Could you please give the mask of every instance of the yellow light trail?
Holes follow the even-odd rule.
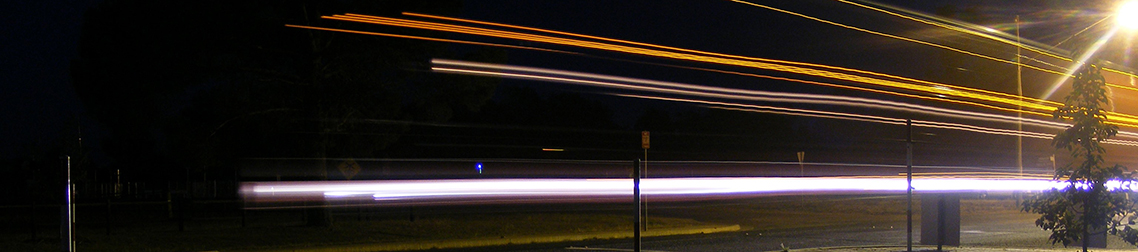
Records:
[[[494,37],[517,39],[619,52],[683,60],[739,66],[769,70],[802,74],[883,86],[983,100],[1013,105],[1019,104],[1023,107],[1049,111],[1055,107],[1019,101],[1013,95],[940,83],[920,81],[933,86],[924,86],[830,71],[798,67],[758,61],[706,56],[641,48],[562,38],[470,27],[418,21],[379,17],[363,18],[336,15],[324,18],[339,20],[360,22],[461,33]],[[1050,101],[1038,100],[1044,104],[1059,104]],[[747,58],[741,56],[735,58]]]
[[[972,35],[978,36],[1009,45],[1050,57],[1068,62],[1074,62],[1069,58],[1030,46],[1026,46],[1008,39],[1001,38],[984,33],[976,31],[925,20],[866,5],[846,0],[838,0],[836,1],[875,11],[905,19],[922,23],[942,28]],[[1103,70],[1131,77],[1138,77],[1138,75],[1131,73],[1109,68],[1103,68]],[[1134,88],[1121,85],[1113,84],[1108,84],[1108,86],[1120,88],[1134,91],[1138,91],[1138,88]],[[1060,75],[1066,75],[1064,72]]]
[[[1002,59],[973,52],[952,47],[915,39],[889,34],[843,24],[822,19],[798,13],[780,9],[764,5],[738,0],[732,0],[730,1],[762,8],[804,18],[844,28],[886,37],[934,47],[972,56],[1008,64],[1017,65],[1032,69],[1049,73],[1062,75],[1064,73],[1056,71]]]
[[[1060,129],[1067,126],[1063,124],[1042,120],[956,110],[890,101],[831,95],[801,94],[713,87],[681,83],[651,80],[549,69],[441,59],[432,59],[432,70],[438,72],[467,74],[537,80],[632,90],[683,95],[759,101],[808,103],[868,107],[890,110],[900,110],[918,113],[928,113],[946,116],[1005,122],[1021,122]],[[805,83],[814,83],[816,82],[786,78],[772,77],[779,80],[798,81]]]
[[[738,56],[734,58],[718,57],[677,52],[673,52],[587,41],[522,33],[421,21],[352,14],[351,16],[341,15],[323,16],[328,19],[442,31],[501,38],[505,38],[579,47],[682,60],[738,66],[807,75],[910,90],[992,102],[1010,105],[1016,105],[1029,109],[1048,111],[1054,110],[1055,106],[1027,102],[1035,99],[1027,98],[1022,101],[1012,95],[983,90],[925,81],[920,82],[934,86],[926,86],[823,70],[749,60],[737,59],[746,57]],[[1120,121],[1126,126],[1133,126],[1138,120],[1134,116],[1122,114],[1114,115],[1113,120]],[[1055,104],[1054,102],[1037,100],[1041,103]]]
[[[404,35],[362,31],[342,29],[318,27],[299,25],[285,24],[286,27],[320,30],[370,35],[392,37],[398,38],[413,39],[432,41],[454,43],[478,45],[498,47],[544,51],[571,54],[577,54],[579,53],[565,51],[542,48],[510,45],[479,42],[459,40],[433,38],[427,37]]]
[[[961,86],[955,86],[899,76],[863,70],[820,64],[752,57],[711,52],[681,48],[638,42],[586,35],[513,25],[473,20],[404,12],[405,15],[438,19],[443,20],[454,21],[511,28],[543,32],[576,37],[636,45],[676,51],[754,61],[812,67],[850,72],[907,81],[932,85],[946,86],[951,88],[971,91],[1012,98],[1018,98],[1014,95],[1001,93],[987,90],[970,88]],[[1036,103],[1057,106],[1063,105],[1053,101],[1024,97],[1025,100]],[[368,17],[367,16],[355,14],[346,14],[352,16]]]
[[[1066,124],[1039,120],[1017,118],[999,115],[928,107],[918,105],[860,98],[825,95],[799,94],[706,87],[697,85],[566,71],[527,67],[437,59],[432,59],[432,70],[438,72],[537,80],[631,90],[702,97],[722,98],[736,100],[806,103],[868,107],[891,110],[906,110],[917,109],[920,113],[1009,123],[1020,121],[1033,125],[1058,130],[1070,126]],[[811,110],[716,101],[642,95],[612,94],[619,96],[635,98],[675,101],[710,105],[714,108],[725,106],[745,107],[752,109],[762,108],[761,112],[802,116],[818,117],[892,124],[905,124],[905,119],[859,114]],[[1053,138],[1052,134],[1005,129],[1000,129],[955,123],[915,120],[918,126],[1014,136],[1018,135],[1044,139]],[[884,107],[875,105],[889,105]]]
[[[988,104],[935,97],[930,97],[918,95],[874,89],[821,82],[789,78],[730,71],[714,69],[691,67],[681,67],[692,69],[724,73],[745,76],[770,79],[816,85],[849,89],[867,92],[871,92],[904,97],[933,100],[943,102],[954,103],[1010,112],[1019,112],[1044,117],[1050,117],[1051,114],[1033,111],[1024,111],[990,105]],[[550,51],[574,54],[576,53],[547,49],[542,48],[526,47],[465,41],[461,41],[412,36],[408,36],[340,29],[327,28],[298,25],[285,25],[290,27],[332,31],[372,35],[385,36],[436,41],[451,42],[517,48]]]
[[[640,95],[618,94],[625,97],[689,103],[706,104],[713,108],[751,112],[781,114],[836,119],[881,123],[895,125],[905,125],[905,119],[857,114],[781,107],[735,103],[690,99]],[[1014,136],[1020,136],[1041,139],[1052,139],[1054,134],[983,127],[972,125],[920,120],[912,120],[914,126],[966,131],[987,134]],[[1138,146],[1138,141],[1110,139],[1103,142],[1110,144],[1128,146]]]

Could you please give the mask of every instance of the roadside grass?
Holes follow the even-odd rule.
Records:
[[[907,201],[904,195],[890,195],[888,196],[792,196],[774,197],[745,201],[735,201],[718,204],[701,205],[677,211],[700,213],[695,215],[690,215],[693,219],[706,222],[739,224],[746,230],[752,230],[761,232],[780,231],[790,231],[822,227],[860,227],[868,229],[881,228],[903,228],[906,219]],[[970,197],[961,199],[961,215],[966,216],[963,221],[982,221],[988,218],[999,218],[1003,216],[1025,214],[1020,212],[1015,199],[1009,198],[992,198]],[[913,206],[914,222],[919,223],[921,214],[921,206],[920,197],[914,197]],[[748,216],[748,218],[736,218],[730,216]]]
[[[247,227],[241,227],[240,217],[200,217],[187,222],[184,231],[178,231],[177,222],[163,218],[123,216],[117,218],[125,224],[114,226],[108,236],[102,223],[80,222],[77,231],[80,251],[221,251],[362,244],[419,243],[466,239],[495,239],[526,236],[589,234],[626,231],[631,233],[633,216],[622,209],[560,212],[556,210],[499,213],[447,211],[421,213],[412,218],[401,212],[388,212],[363,218],[341,210],[333,227],[307,227],[303,225],[303,215],[295,211],[264,212],[251,215]],[[741,225],[747,230],[762,232],[789,231],[825,227],[903,228],[906,201],[904,196],[786,196],[723,201],[688,203],[653,203],[649,208],[648,229],[679,228],[714,224]],[[20,229],[5,229],[0,237],[0,247],[10,251],[59,251],[58,234],[47,233],[58,229],[42,228],[39,241],[28,241],[30,235]],[[965,198],[961,202],[962,215],[996,218],[1002,214],[1019,214],[1014,199]],[[920,201],[914,198],[914,218],[919,223]],[[130,223],[131,218],[141,219]]]
[[[412,221],[407,218],[389,218],[370,220],[357,220],[347,217],[339,218],[332,227],[306,227],[297,217],[264,217],[242,229],[239,219],[228,218],[203,220],[195,220],[186,225],[186,231],[178,231],[176,223],[169,221],[162,221],[146,225],[115,229],[108,236],[102,227],[81,225],[77,231],[80,251],[222,251],[296,247],[407,242],[426,242],[465,239],[485,239],[509,237],[576,234],[621,231],[632,232],[631,214],[600,213],[483,213],[470,215],[461,214],[423,215]],[[0,247],[14,251],[59,251],[58,234],[41,234],[42,241],[34,242],[27,241],[31,235],[17,233],[4,235],[0,240]],[[648,221],[649,228],[657,229],[705,225],[700,222],[688,219],[659,217]]]

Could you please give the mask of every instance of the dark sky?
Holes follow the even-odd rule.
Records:
[[[25,150],[25,146],[43,145],[53,140],[67,122],[82,118],[82,107],[70,85],[68,70],[70,61],[76,54],[76,45],[84,11],[99,1],[93,0],[46,0],[42,1],[6,1],[0,8],[0,46],[0,79],[4,80],[0,88],[0,147],[1,159],[17,156]],[[81,119],[89,125],[91,120]]]
[[[689,48],[719,52],[801,60],[806,61],[836,58],[836,62],[871,68],[867,63],[881,61],[870,56],[880,52],[871,49],[878,40],[858,41],[836,36],[844,33],[815,34],[822,31],[812,29],[823,25],[732,2],[682,1],[467,1],[465,17],[511,23]],[[76,52],[76,45],[84,11],[100,2],[95,0],[45,0],[41,1],[7,1],[0,10],[3,34],[0,38],[0,80],[0,148],[1,158],[19,157],[31,146],[43,146],[55,140],[67,124],[77,121],[92,132],[98,132],[98,127],[91,118],[84,117],[82,107],[69,83],[68,67]],[[1078,16],[1062,10],[1037,9],[1052,6],[1055,1],[913,1],[893,0],[892,4],[930,13],[951,3],[962,9],[973,8],[987,17],[987,24],[1007,26],[1009,17],[1022,14],[1025,18],[1048,19],[1025,28],[1025,37],[1036,37],[1052,44],[1078,25]],[[887,30],[893,26],[905,26],[900,23],[874,23],[876,19],[860,17],[865,11],[830,1],[773,1],[772,5],[821,17],[833,17],[835,21],[853,24],[861,22]],[[701,80],[699,76],[655,72],[655,76],[630,76],[644,78],[653,77],[687,81]],[[785,50],[784,45],[813,45],[816,50]],[[558,62],[518,61],[536,66],[558,67]],[[904,69],[912,64],[894,63],[880,66]],[[921,56],[895,55],[902,58],[896,61],[917,60]],[[860,52],[849,52],[842,44],[855,48],[871,48]],[[1065,28],[1057,32],[1051,26]],[[584,71],[597,69],[579,68]]]

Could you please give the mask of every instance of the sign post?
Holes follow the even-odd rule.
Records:
[[[641,160],[635,160],[633,170],[633,180],[634,202],[636,206],[636,210],[634,226],[634,252],[641,252],[641,231],[640,226],[642,221],[641,216],[640,182],[640,170]]]
[[[644,158],[642,162],[643,170],[642,175],[644,179],[648,177],[647,172],[648,170],[647,166],[648,154],[648,150],[650,146],[650,131],[641,131],[642,143],[642,147],[644,150]],[[647,229],[647,195],[642,195],[642,204],[643,208],[641,212],[643,216],[643,220],[641,224],[641,228],[646,231]]]
[[[798,161],[800,165],[800,177],[804,177],[804,166],[803,164],[805,151],[798,151],[797,154]]]

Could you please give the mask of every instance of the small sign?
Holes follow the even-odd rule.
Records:
[[[352,159],[348,159],[338,165],[338,168],[347,180],[351,179],[361,171],[361,168],[357,162]]]
[[[649,149],[650,146],[649,141],[649,131],[643,131],[641,132],[642,140],[642,148],[645,149]]]

